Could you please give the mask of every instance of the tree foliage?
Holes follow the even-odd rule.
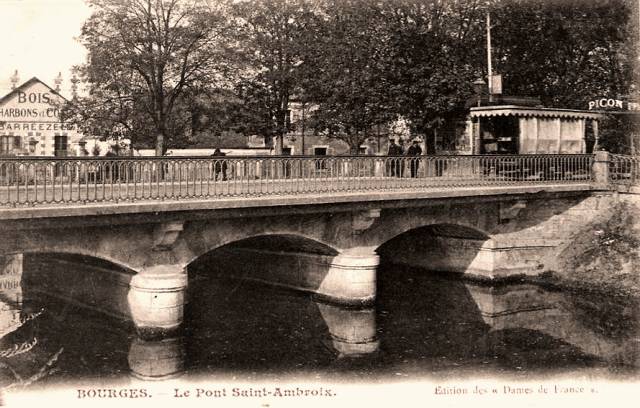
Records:
[[[472,92],[472,81],[482,75],[483,36],[484,11],[479,1],[401,0],[388,5],[386,25],[388,29],[391,52],[387,71],[389,75],[397,114],[409,119],[414,130],[428,137],[427,144],[432,146],[434,133],[429,130],[439,125],[443,119],[460,113]]]
[[[504,78],[504,91],[513,95],[539,96],[545,106],[584,109],[588,106],[588,101],[601,97],[620,99],[638,97],[636,84],[638,77],[638,27],[637,2],[630,0],[503,0],[495,3],[492,8],[495,65]],[[602,146],[614,152],[632,152],[631,135],[638,132],[638,119],[634,116],[609,116],[601,125]]]
[[[629,94],[633,78],[633,67],[637,57],[637,50],[632,46],[638,34],[630,23],[632,2],[625,0],[567,0],[563,1],[523,0],[504,0],[496,3],[492,10],[495,64],[504,77],[505,92],[517,95],[539,96],[546,106],[585,109],[588,101],[596,97],[605,95],[610,97]]]
[[[84,81],[88,84],[88,96],[75,102],[71,111],[87,121],[87,126],[105,134],[127,135],[135,144],[155,141],[156,154],[162,154],[183,131],[185,127],[180,122],[185,120],[177,108],[189,87],[216,81],[222,70],[219,64],[224,27],[221,12],[200,1],[160,0],[88,0],[94,12],[84,25],[80,39],[88,51],[88,60],[81,70]]]
[[[352,153],[357,153],[359,147],[368,136],[369,129],[374,125],[387,122],[394,118],[387,78],[385,74],[389,57],[383,15],[383,9],[378,1],[340,0],[329,0],[323,3],[324,11],[314,33],[309,33],[302,66],[304,95],[316,105],[311,121],[317,131],[324,131],[328,135],[344,141],[350,146]]]
[[[249,128],[264,135],[268,140],[278,136],[278,150],[281,151],[283,136],[288,129],[287,115],[291,97],[296,91],[300,78],[298,67],[301,63],[301,51],[306,47],[305,34],[310,31],[315,20],[315,3],[310,0],[258,0],[238,2],[233,7],[234,22],[236,26],[234,44],[238,47],[241,65],[239,69],[243,74],[239,79],[242,91],[241,96],[245,102],[247,124]]]
[[[223,134],[259,134],[269,141],[277,136],[280,147],[285,133],[291,129],[287,119],[292,100],[310,106],[308,122],[319,132],[346,141],[354,153],[374,128],[404,117],[414,133],[425,135],[432,146],[435,128],[465,113],[475,79],[487,77],[485,14],[491,13],[494,71],[503,75],[503,92],[510,95],[540,97],[546,106],[585,109],[587,100],[597,97],[619,97],[637,93],[638,18],[631,15],[636,0],[264,0],[248,1],[214,0],[88,0],[95,11],[83,28],[81,38],[90,54],[81,72],[89,89],[67,109],[87,133],[110,137],[128,137],[138,144],[155,144],[159,154],[168,146],[175,147],[191,144],[218,143]],[[623,136],[612,133],[609,137],[616,140]],[[623,143],[611,142],[623,150]]]

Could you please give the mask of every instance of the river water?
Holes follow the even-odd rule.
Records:
[[[248,281],[214,278],[202,274],[191,281],[184,331],[181,336],[159,341],[145,341],[138,338],[130,323],[63,302],[38,296],[28,297],[19,286],[4,285],[0,297],[0,387],[10,391],[65,384],[125,383],[133,377],[145,380],[171,378],[264,381],[291,379],[372,383],[455,378],[503,378],[527,380],[570,376],[575,379],[637,380],[639,372],[639,300],[550,290],[533,285],[504,285],[495,287],[467,282],[452,277],[394,265],[382,265],[379,270],[378,297],[374,307],[366,309],[347,309],[319,302],[311,295]]]

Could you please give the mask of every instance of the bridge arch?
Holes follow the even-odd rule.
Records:
[[[328,244],[306,237],[290,234],[265,234],[243,239],[219,247],[198,258],[187,267],[187,276],[196,285],[198,280],[215,277],[224,278],[237,278],[280,286],[314,294],[331,302],[353,304],[368,304],[375,298],[375,272],[378,262],[378,256],[373,253],[369,256],[362,257],[347,250],[342,251]]]
[[[49,307],[51,299],[58,299],[121,318],[129,318],[128,296],[131,281],[137,272],[116,260],[85,253],[54,251],[39,251],[31,250],[21,253],[20,282],[21,291],[23,298],[45,307]]]
[[[475,225],[461,221],[459,222],[435,222],[422,225],[412,225],[407,227],[400,233],[390,238],[387,242],[404,234],[416,232],[428,232],[439,235],[456,237],[474,239],[490,239],[489,233],[484,231]]]
[[[258,233],[240,237],[232,237],[221,240],[210,245],[205,245],[186,262],[187,269],[197,267],[197,264],[207,262],[211,256],[220,251],[237,250],[243,250],[247,251],[252,250],[263,253],[304,254],[316,255],[329,257],[338,255],[341,252],[334,245],[305,234],[286,232],[276,232],[272,233]]]
[[[24,258],[25,266],[31,266],[36,261],[41,258],[74,264],[79,266],[84,265],[106,270],[110,269],[129,274],[136,274],[136,268],[126,263],[123,259],[112,256],[113,254],[107,252],[99,253],[81,248],[75,248],[62,247],[58,248],[26,249],[21,253]]]
[[[376,252],[380,255],[382,262],[389,263],[403,264],[440,272],[473,273],[473,269],[478,267],[487,261],[487,248],[491,246],[491,236],[477,227],[463,224],[445,223],[435,223],[408,229],[392,237],[377,247]]]

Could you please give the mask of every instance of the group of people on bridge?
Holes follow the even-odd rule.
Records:
[[[405,152],[403,139],[399,139],[397,144],[394,139],[391,138],[388,151],[388,156],[395,157],[402,156],[417,157],[422,155],[422,149],[418,140],[416,138],[410,147]],[[390,163],[390,172],[391,176],[400,177],[404,177],[404,161],[399,159]],[[419,165],[419,159],[415,159],[410,161],[410,169],[411,177],[413,178],[417,177]]]

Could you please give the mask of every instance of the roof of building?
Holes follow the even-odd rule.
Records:
[[[36,77],[32,77],[32,78],[23,83],[2,97],[0,99],[0,105],[11,99],[13,96],[27,88],[33,84],[38,82],[42,84],[48,88],[52,93],[60,97],[64,100],[67,101],[62,95],[45,83]]]
[[[491,95],[491,96],[484,94],[479,97],[475,95],[468,98],[465,104],[466,108],[476,107],[478,103],[478,99],[480,99],[481,106],[490,106],[513,105],[519,106],[542,107],[543,104],[540,98],[536,96],[528,96],[506,95],[501,94]]]
[[[510,105],[501,105],[497,106],[490,106],[474,107],[470,108],[470,117],[491,117],[504,116],[527,117],[545,117],[558,118],[581,119],[601,119],[605,116],[603,114],[591,111],[568,109],[550,108]]]

